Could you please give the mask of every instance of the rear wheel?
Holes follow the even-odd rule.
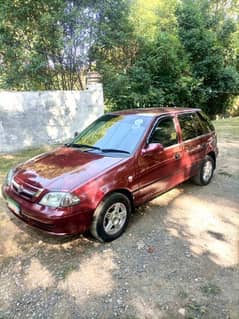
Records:
[[[131,211],[131,205],[130,201],[127,196],[120,193],[112,193],[102,201],[96,209],[93,217],[93,221],[90,229],[93,236],[97,239],[104,242],[108,242],[113,240],[119,237],[126,229]]]
[[[203,161],[201,165],[197,175],[191,178],[191,179],[195,184],[199,185],[204,186],[209,184],[213,176],[215,164],[213,159],[211,156],[207,155]]]

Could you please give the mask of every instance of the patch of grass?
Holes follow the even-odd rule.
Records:
[[[219,138],[225,138],[238,139],[239,137],[239,117],[235,117],[233,118],[229,118],[213,121],[213,123],[216,129]]]
[[[187,319],[195,319],[204,317],[207,318],[206,315],[208,311],[206,306],[199,304],[198,303],[193,301],[193,302],[188,303],[185,308],[186,308],[187,311],[186,316]]]
[[[48,147],[39,147],[41,148],[36,148],[28,149],[14,153],[4,154],[0,154],[0,175],[5,175],[8,171],[11,168],[22,162],[23,162],[37,155],[50,150],[52,148]]]
[[[66,263],[61,269],[60,274],[61,279],[65,279],[70,273],[77,269],[78,268],[74,266],[74,265]]]
[[[188,293],[187,293],[183,290],[182,289],[179,293],[179,297],[183,298],[181,299],[186,299],[188,297]]]
[[[219,295],[221,292],[221,290],[217,285],[209,283],[201,287],[201,290],[203,294],[208,296],[213,295]]]

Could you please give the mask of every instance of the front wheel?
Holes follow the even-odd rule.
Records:
[[[195,184],[199,185],[204,186],[209,184],[213,176],[215,164],[213,159],[211,156],[207,155],[203,161],[200,167],[198,174],[191,179]]]
[[[131,205],[130,201],[128,197],[120,193],[112,193],[102,201],[96,209],[93,218],[93,220],[90,231],[93,236],[100,241],[107,242],[111,241],[119,237],[126,229],[131,211]]]

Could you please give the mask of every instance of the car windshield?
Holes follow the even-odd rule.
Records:
[[[91,151],[98,151],[106,153],[114,153],[114,152],[127,154],[131,154],[136,148],[147,128],[152,119],[152,116],[136,115],[126,115],[108,114],[101,117],[94,122],[80,133],[72,142],[69,146],[74,147],[84,147]]]

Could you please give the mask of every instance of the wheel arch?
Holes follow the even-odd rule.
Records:
[[[212,158],[214,162],[214,167],[213,167],[215,170],[216,166],[216,156],[215,152],[212,151],[207,154],[207,155],[212,157]]]
[[[134,202],[132,193],[127,189],[123,188],[118,188],[120,189],[114,189],[105,194],[105,195],[102,200],[103,200],[110,195],[114,193],[120,193],[124,195],[130,200],[132,212],[134,208]]]
[[[103,197],[99,203],[95,211],[94,212],[92,223],[90,227],[91,234],[98,240],[102,242],[106,242],[111,241],[117,238],[123,233],[126,228],[132,211],[134,206],[133,205],[133,199],[132,195],[130,191],[126,189],[114,189],[106,193]],[[109,205],[109,200],[111,201],[110,204],[115,203],[114,200],[110,200],[110,196],[111,196],[115,195],[113,194],[120,196],[120,197],[122,201],[124,197],[124,204],[128,206],[127,215],[126,213],[126,218],[123,225],[116,234],[112,234],[106,233],[105,229],[104,228],[104,215],[108,212],[104,210],[107,209],[112,206],[106,206]],[[125,197],[127,197],[127,201],[126,199]],[[107,205],[107,201],[108,199],[108,203]]]

